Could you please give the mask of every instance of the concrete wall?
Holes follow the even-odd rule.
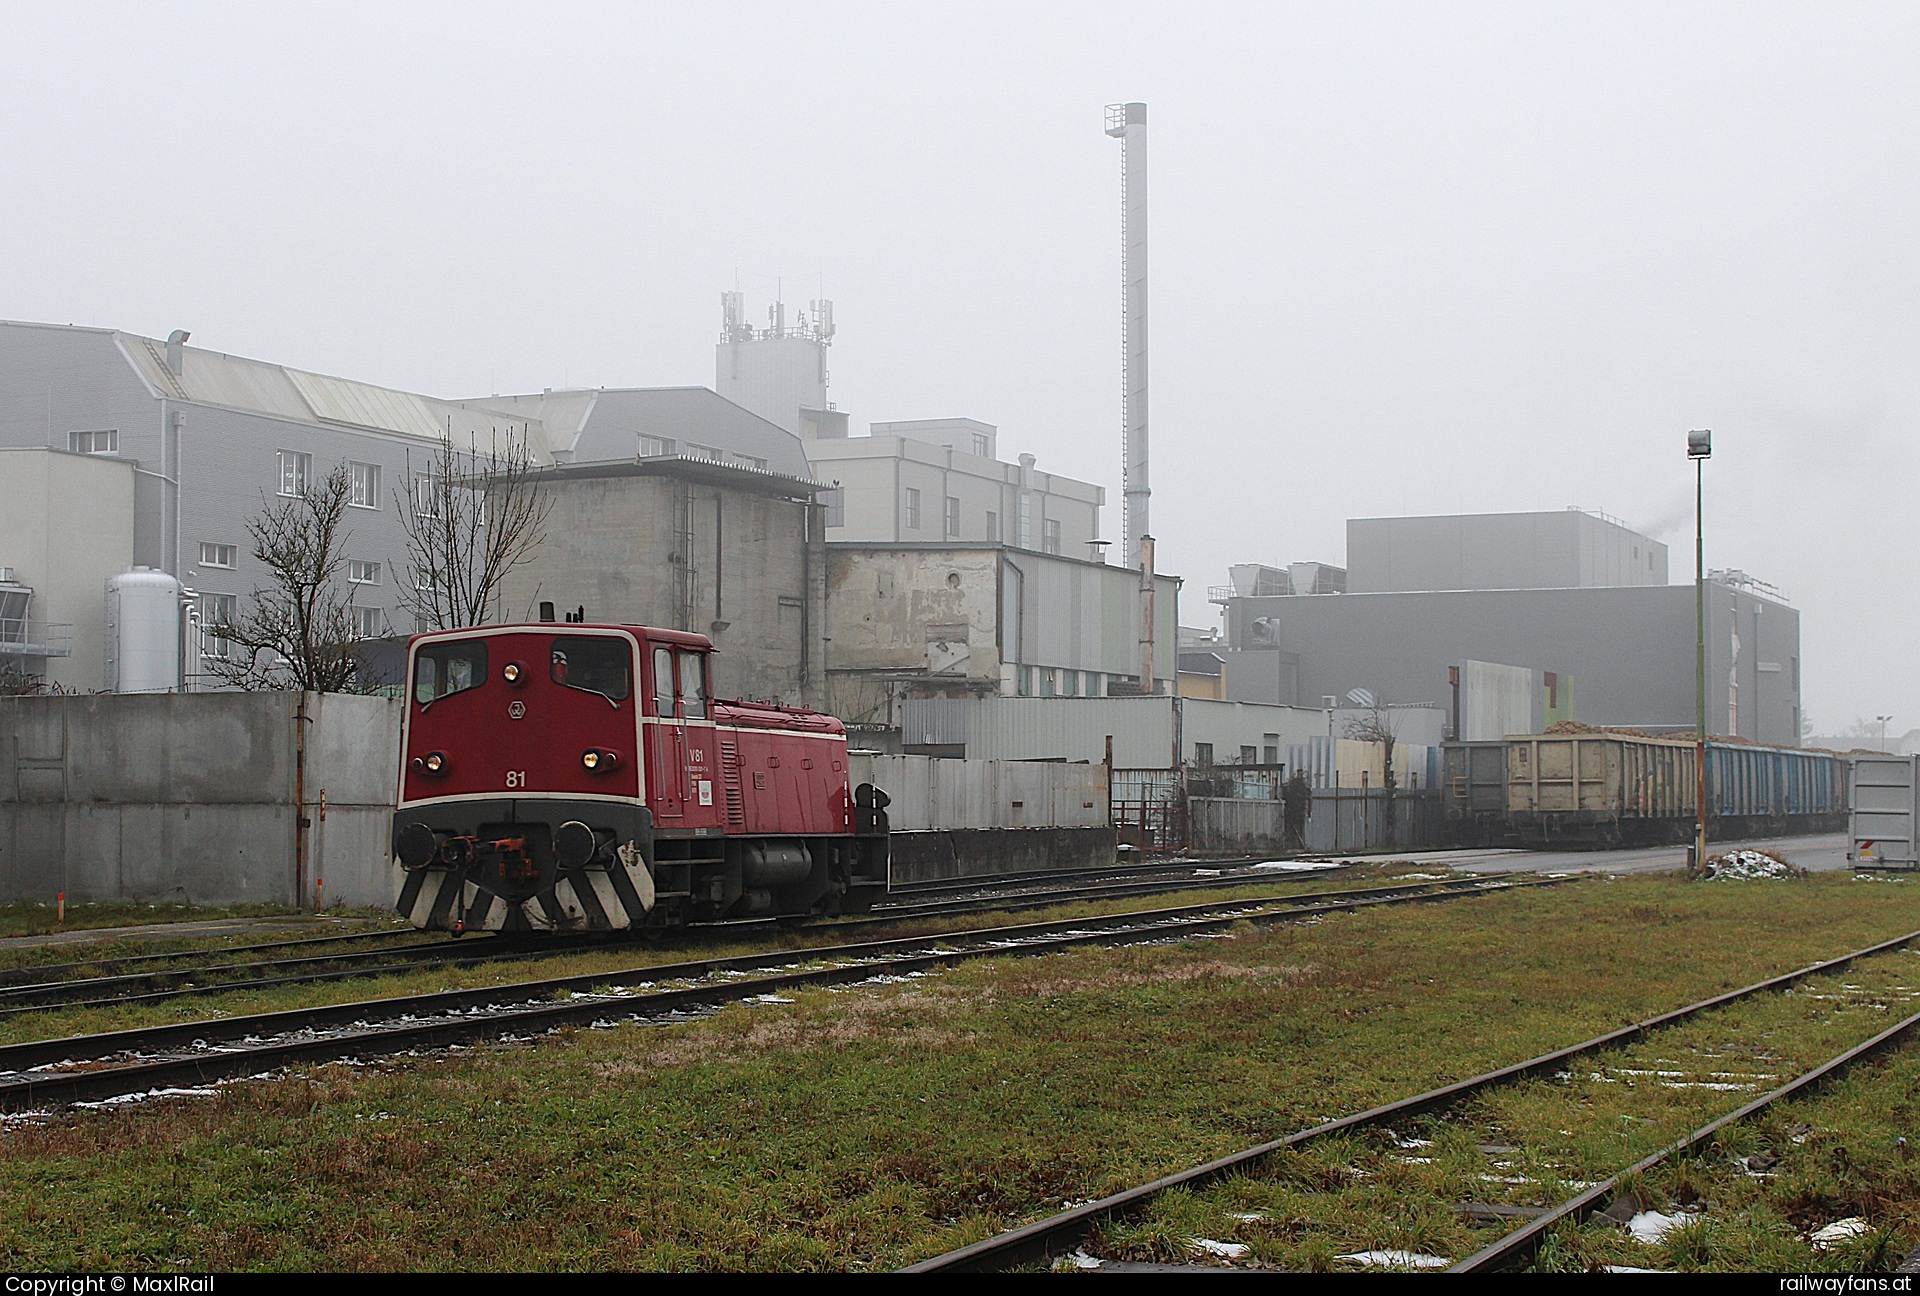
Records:
[[[132,463],[113,457],[71,454],[62,450],[0,449],[0,481],[5,483],[5,503],[0,508],[0,566],[15,568],[15,580],[32,587],[30,640],[38,640],[49,623],[68,626],[69,656],[25,659],[26,670],[64,688],[83,691],[103,688],[105,595],[107,581],[132,566],[135,480]]]
[[[967,756],[971,759],[1022,761],[1065,760],[1099,764],[1105,760],[1107,738],[1112,737],[1113,761],[1116,768],[1167,769],[1178,763],[1197,764],[1196,744],[1212,743],[1215,764],[1236,764],[1242,746],[1286,748],[1327,732],[1328,713],[1323,710],[1164,697],[1058,698],[982,698],[971,702],[967,725]]]
[[[1298,694],[1309,701],[1365,686],[1393,702],[1447,702],[1447,666],[1468,658],[1567,673],[1577,682],[1579,717],[1593,724],[1692,727],[1695,716],[1695,591],[1686,585],[1649,587],[1364,594],[1234,599],[1228,611],[1232,643],[1244,643],[1254,617],[1271,617],[1280,650],[1298,656]],[[1733,667],[1731,636],[1739,630],[1740,736],[1780,747],[1799,745],[1799,612],[1788,606],[1711,582],[1707,598],[1708,724],[1714,734],[1729,733],[1728,679]]]
[[[500,612],[506,620],[533,619],[541,601],[552,601],[563,611],[585,606],[587,620],[693,630],[715,641],[714,688],[720,696],[819,704],[820,612],[817,584],[821,559],[807,552],[807,503],[723,483],[665,474],[570,476],[564,471],[544,478],[542,488],[553,503],[543,543],[502,584]],[[692,617],[684,616],[681,525],[691,515]]]
[[[0,900],[52,900],[59,891],[76,901],[312,904],[317,881],[324,903],[386,908],[393,900],[387,862],[401,704],[384,698],[309,695],[306,895],[295,891],[295,736],[298,695],[282,693],[209,693],[0,699]]]
[[[855,753],[851,757],[851,777],[855,783],[870,782],[893,798],[888,817],[894,830],[1063,827],[1105,827],[1108,822],[1108,793],[1105,767],[1100,764],[937,759],[922,756]]]
[[[890,880],[894,884],[990,876],[998,874],[1110,866],[1116,861],[1117,837],[1113,829],[1097,828],[960,829],[894,833],[890,842]]]
[[[1437,590],[1542,589],[1575,587],[1666,585],[1668,576],[1666,546],[1611,520],[1575,510],[1552,512],[1351,519],[1347,522],[1349,593]]]

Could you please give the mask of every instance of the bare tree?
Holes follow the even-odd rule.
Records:
[[[0,696],[41,696],[60,691],[57,685],[48,685],[43,676],[29,672],[23,667],[8,661],[0,660]]]
[[[545,537],[544,526],[553,505],[541,489],[525,429],[516,437],[511,428],[485,452],[456,450],[451,429],[425,473],[413,475],[399,509],[406,529],[410,578],[404,597],[423,629],[445,629],[484,624],[507,575],[527,562]]]
[[[351,492],[350,471],[344,463],[303,494],[267,506],[246,524],[254,556],[269,572],[271,585],[253,592],[251,609],[234,621],[220,620],[202,628],[207,637],[227,644],[227,655],[208,655],[207,669],[223,682],[248,690],[293,689],[317,692],[356,692],[362,659],[352,599],[338,578],[350,534],[343,525]]]
[[[1383,701],[1363,709],[1362,714],[1348,718],[1345,723],[1345,733],[1348,738],[1364,742],[1381,744],[1383,748],[1383,785],[1388,788],[1394,787],[1394,772],[1393,757],[1397,739],[1392,713]]]
[[[1385,845],[1393,846],[1396,834],[1395,813],[1393,793],[1395,782],[1393,759],[1397,736],[1392,713],[1383,699],[1378,699],[1363,709],[1361,714],[1348,718],[1345,724],[1346,737],[1360,741],[1381,744],[1383,751],[1383,786],[1386,790],[1386,804],[1384,818]]]

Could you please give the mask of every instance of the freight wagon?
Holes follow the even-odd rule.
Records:
[[[1507,749],[1505,741],[1478,741],[1446,744],[1442,750],[1441,796],[1444,834],[1451,845],[1492,847],[1510,842],[1507,801]]]
[[[1449,747],[1446,792],[1450,823],[1460,841],[1484,845],[1504,838],[1528,846],[1584,845],[1597,847],[1689,841],[1696,821],[1695,744],[1690,740],[1597,732],[1513,736],[1498,744],[1458,744]],[[1849,759],[1832,753],[1713,741],[1707,745],[1708,837],[1721,840],[1839,831],[1846,825]],[[1489,810],[1495,763],[1504,758],[1504,818]]]

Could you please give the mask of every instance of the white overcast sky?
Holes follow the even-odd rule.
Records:
[[[1145,99],[1151,115],[1154,517],[1164,568],[1186,576],[1182,621],[1210,624],[1205,592],[1233,561],[1343,560],[1345,517],[1401,513],[1601,508],[1668,541],[1675,580],[1691,577],[1689,426],[1715,429],[1708,483],[1709,565],[1741,567],[1783,588],[1802,611],[1806,710],[1823,732],[1878,712],[1917,726],[1915,456],[1920,8],[1910,4],[981,4],[59,5],[0,2],[8,74],[0,82],[0,316],[116,327],[343,375],[451,397],[575,385],[711,384],[720,290],[741,284],[757,317],[774,293],[836,300],[832,396],[855,422],[965,414],[1001,425],[1003,451],[1108,486],[1107,534],[1118,534],[1118,144],[1101,134],[1105,103]]]

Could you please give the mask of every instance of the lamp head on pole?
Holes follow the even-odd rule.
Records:
[[[1702,460],[1711,457],[1711,430],[1689,430],[1687,438],[1687,451],[1689,459]]]

